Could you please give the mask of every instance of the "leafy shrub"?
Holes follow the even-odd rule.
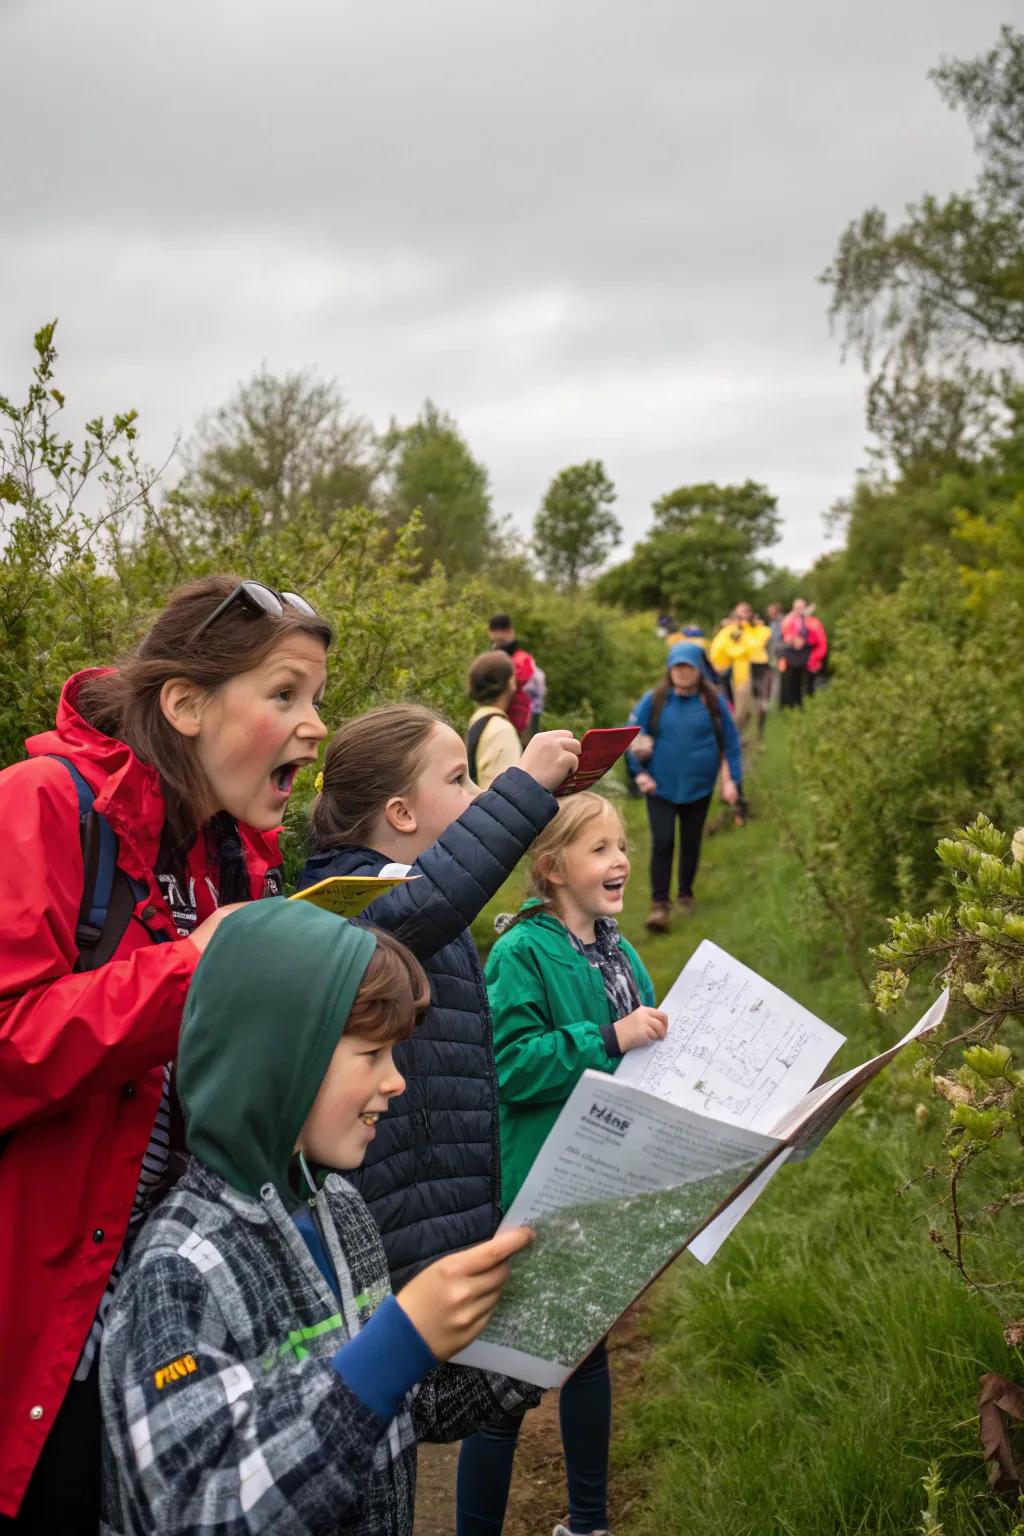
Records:
[[[1006,1327],[1006,1341],[1019,1349],[1024,1343],[1024,1279],[1019,1262],[1021,1208],[1024,1204],[1019,1152],[1024,1141],[1024,1071],[1021,1067],[1021,1022],[1024,1017],[1024,828],[1011,838],[983,815],[938,845],[938,856],[953,900],[917,919],[906,912],[890,920],[890,938],[875,950],[879,965],[874,991],[877,1005],[887,1011],[899,1004],[913,970],[922,969],[950,988],[955,1037],[932,1045],[932,1088],[946,1112],[946,1164],[929,1172],[942,1180],[944,1191],[930,1206],[931,1240],[971,1285],[995,1305]]]
[[[500,596],[491,591],[492,611],[510,610],[519,637],[546,673],[549,691],[544,724],[580,727],[624,724],[637,697],[658,681],[665,663],[665,646],[656,633],[652,615],[628,614],[584,596],[560,596],[538,585],[524,583],[520,591]]]
[[[789,790],[780,803],[818,897],[854,946],[877,922],[877,915],[899,905],[916,910],[936,896],[937,875],[933,851],[937,839],[973,817],[979,805],[1013,825],[1024,819],[1024,742],[1016,722],[1024,662],[1012,643],[1013,622],[1005,606],[996,613],[968,609],[962,578],[948,555],[919,563],[894,593],[863,596],[839,627],[834,682],[792,726]]]

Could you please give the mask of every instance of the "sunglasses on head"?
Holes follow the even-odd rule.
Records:
[[[251,612],[278,618],[283,617],[287,606],[308,617],[317,618],[316,610],[303,598],[297,594],[289,592],[280,592],[262,583],[252,580],[246,580],[238,584],[219,604],[197,629],[192,641],[196,642],[220,616],[235,605],[243,606]]]

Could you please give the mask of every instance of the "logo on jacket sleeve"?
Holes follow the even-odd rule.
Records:
[[[198,1368],[194,1355],[187,1353],[154,1372],[154,1384],[157,1390],[161,1390],[175,1381],[182,1379],[196,1372]]]

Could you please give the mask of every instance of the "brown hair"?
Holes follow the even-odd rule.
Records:
[[[209,789],[192,741],[177,731],[164,716],[159,695],[166,682],[182,677],[201,690],[213,692],[234,677],[259,666],[278,645],[296,633],[311,636],[328,648],[333,637],[329,623],[285,604],[282,616],[254,612],[241,602],[232,605],[195,641],[196,630],[239,583],[233,575],[217,574],[195,580],[176,589],[133,652],[121,660],[116,670],[89,678],[80,689],[77,702],[82,715],[97,729],[121,741],[160,774],[166,804],[168,832],[177,857],[191,842],[200,826],[217,810],[209,805]]]
[[[409,794],[419,774],[422,751],[432,731],[444,720],[435,712],[419,704],[400,704],[375,708],[343,724],[328,743],[323,761],[322,789],[314,804],[311,817],[311,841],[315,850],[351,845],[367,845],[380,812],[392,797]]]
[[[409,1039],[430,1001],[429,982],[421,964],[409,950],[389,933],[370,927],[376,941],[376,946],[355,998],[345,1026],[345,1034],[385,1044],[400,1042]]]
[[[611,813],[625,836],[625,830],[619,810],[607,799],[591,791],[583,791],[561,801],[556,814],[533,844],[530,851],[529,895],[538,898],[548,907],[557,908],[558,887],[550,883],[550,872],[564,875],[564,856],[566,851],[598,817]],[[529,918],[530,911],[522,916]]]
[[[479,655],[470,665],[467,675],[467,690],[471,700],[480,705],[490,704],[502,696],[513,681],[515,673],[513,661],[506,652],[492,650]]]

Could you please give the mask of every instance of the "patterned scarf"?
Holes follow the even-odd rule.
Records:
[[[595,921],[595,941],[587,945],[567,928],[569,939],[575,949],[600,971],[607,996],[614,1010],[616,1022],[641,1006],[641,998],[631,966],[620,946],[618,925],[613,918],[599,917]]]

